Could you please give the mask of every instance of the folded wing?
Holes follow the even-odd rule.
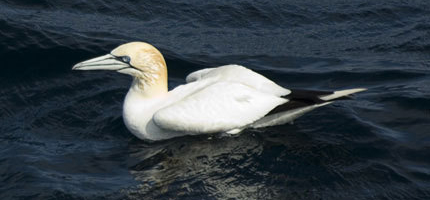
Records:
[[[204,133],[223,132],[246,126],[261,118],[271,111],[275,107],[288,101],[275,95],[259,91],[252,87],[236,82],[223,81],[211,85],[200,90],[172,104],[157,111],[153,116],[154,123],[161,128],[169,130],[196,133]]]
[[[265,93],[280,96],[288,95],[291,91],[278,85],[269,79],[249,69],[239,65],[226,65],[221,67],[213,68],[208,68],[196,71],[188,75],[186,78],[187,83],[209,79],[214,79],[218,81],[226,81],[240,83],[248,86]]]

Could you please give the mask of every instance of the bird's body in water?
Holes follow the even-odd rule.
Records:
[[[284,88],[263,76],[251,70],[239,65],[227,65],[214,68],[203,69],[192,73],[185,78],[187,83],[168,91],[167,82],[167,66],[161,53],[152,45],[142,42],[131,42],[117,47],[109,54],[76,64],[72,69],[77,70],[112,70],[133,76],[133,82],[126,96],[123,107],[123,116],[126,127],[138,138],[146,140],[162,140],[180,136],[224,132],[231,134],[235,134],[246,128],[256,128],[287,123],[314,109],[328,104],[335,100],[366,89],[360,88],[329,92],[304,90],[292,90]]]

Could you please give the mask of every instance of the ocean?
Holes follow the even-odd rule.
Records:
[[[164,1],[64,0],[2,0],[0,4],[0,199],[179,199],[183,200],[242,199],[346,199],[350,200],[373,199],[430,199],[430,0],[342,0],[276,1],[258,0],[218,1],[168,0]],[[350,100],[337,102],[310,112],[290,124],[246,131],[231,137],[216,135],[188,136],[152,143],[139,140],[126,129],[122,119],[122,103],[131,83],[130,76],[107,71],[71,71],[72,66],[81,61],[107,53],[117,46],[132,41],[145,41],[157,47],[165,57],[169,72],[169,89],[185,83],[185,76],[195,70],[229,64],[240,64],[266,76],[284,87],[319,90],[335,90],[364,87],[369,90],[357,94]]]

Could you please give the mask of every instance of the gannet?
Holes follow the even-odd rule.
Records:
[[[132,83],[123,103],[123,120],[129,131],[139,138],[145,140],[162,140],[180,136],[201,134],[218,133],[236,134],[247,128],[257,128],[288,123],[314,109],[331,103],[335,100],[344,98],[351,94],[367,90],[364,88],[360,88],[337,91],[325,91],[295,90],[282,87],[263,76],[249,69],[239,65],[227,65],[214,68],[201,69],[190,74],[186,77],[186,83],[168,91],[167,66],[162,54],[152,45],[142,42],[131,42],[119,46],[108,54],[79,63],[73,66],[72,70],[112,70],[133,76]]]

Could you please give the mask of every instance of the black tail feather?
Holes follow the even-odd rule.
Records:
[[[325,101],[319,98],[321,96],[329,95],[335,93],[332,91],[322,91],[310,90],[294,89],[290,89],[291,93],[281,97],[290,100],[286,103],[280,105],[271,110],[266,116],[269,115],[277,113],[295,109],[322,103],[328,102],[330,101]],[[338,100],[351,99],[347,96],[342,97],[335,99]]]

